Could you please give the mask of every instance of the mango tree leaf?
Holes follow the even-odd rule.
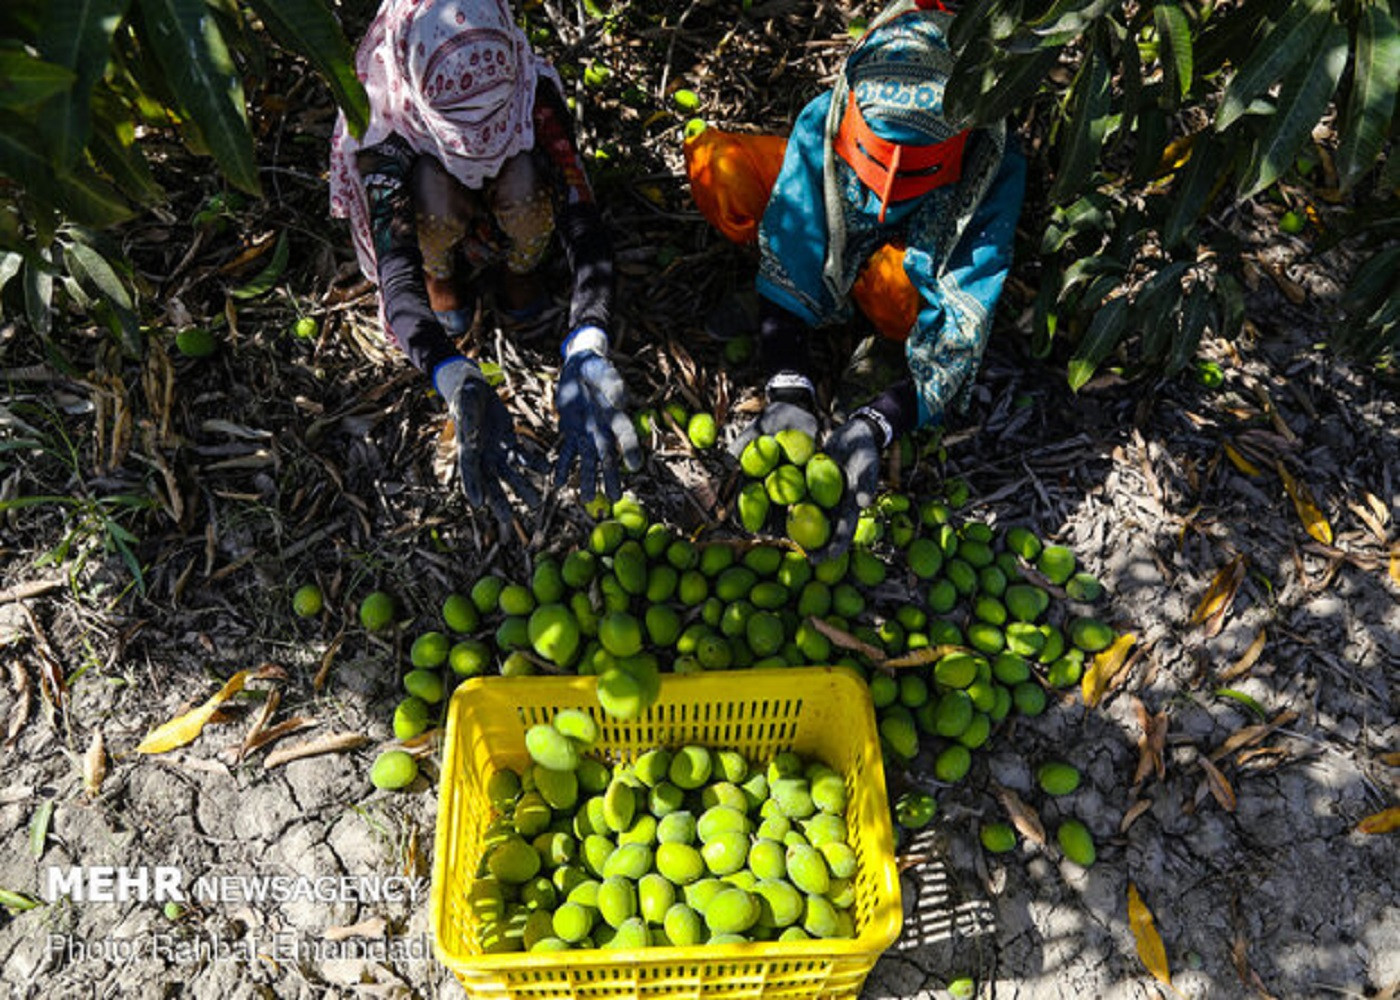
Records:
[[[1383,3],[1363,3],[1358,19],[1353,79],[1343,115],[1340,139],[1335,161],[1341,189],[1346,190],[1377,163],[1385,143],[1396,102],[1397,88],[1400,84],[1400,33],[1395,19]],[[1392,155],[1392,161],[1400,158]]]
[[[1011,52],[1027,52],[1048,47],[1058,47],[1073,41],[1088,31],[1114,5],[1114,0],[1057,0],[1050,10],[1040,18],[1025,23],[1022,28],[1014,34],[1005,47]]]
[[[1167,374],[1174,374],[1182,370],[1194,356],[1206,327],[1214,322],[1215,304],[1210,290],[1204,284],[1196,283],[1188,294],[1181,307],[1181,331],[1173,341],[1166,368]]]
[[[141,0],[140,9],[145,26],[144,41],[152,48],[170,86],[193,121],[223,173],[238,187],[254,195],[261,194],[251,135],[248,127],[241,83],[223,39],[203,0]]]
[[[1064,208],[1057,207],[1053,212],[1041,241],[1040,252],[1046,254],[1058,252],[1070,239],[1083,232],[1102,232],[1112,225],[1112,203],[1108,196],[1098,191],[1093,191]]]
[[[54,278],[50,265],[51,255],[47,249],[40,249],[38,253],[42,263],[32,263],[23,271],[23,284],[26,318],[32,330],[42,336],[47,336],[51,328],[52,320],[52,302]]]
[[[1058,326],[1058,303],[1060,292],[1060,268],[1056,265],[1049,265],[1042,272],[1040,287],[1036,297],[1032,327],[1032,355],[1038,359],[1044,359],[1049,355]]]
[[[960,8],[948,30],[948,43],[953,52],[961,52],[974,37],[985,33],[988,20],[1000,0],[972,0]]]
[[[983,77],[980,89],[965,101],[956,96],[957,92],[951,89],[945,96],[945,106],[950,117],[970,125],[981,125],[999,121],[1017,109],[1039,89],[1050,70],[1058,61],[1060,49],[1042,49],[1029,56],[1013,56],[997,62],[990,67],[990,72]],[[955,66],[954,75],[955,82],[959,71]]]
[[[1340,306],[1343,313],[1353,318],[1369,315],[1386,298],[1393,292],[1395,275],[1400,272],[1400,245],[1385,248],[1372,255],[1356,269],[1340,301]]]
[[[37,58],[20,49],[0,49],[0,107],[16,109],[32,107],[51,97],[68,89],[75,79],[75,74],[63,67]]]
[[[111,178],[116,186],[129,197],[142,204],[149,204],[162,197],[163,189],[156,181],[140,148],[136,143],[125,141],[112,121],[99,116],[94,122],[89,143],[89,151],[95,164]]]
[[[1076,392],[1089,381],[1097,367],[1115,348],[1126,331],[1129,304],[1126,297],[1119,296],[1105,303],[1098,309],[1084,337],[1079,344],[1068,365],[1068,381],[1071,389]]]
[[[1202,135],[1193,146],[1189,160],[1178,176],[1172,192],[1172,206],[1163,228],[1163,238],[1168,248],[1178,247],[1191,230],[1197,218],[1208,209],[1212,193],[1219,181],[1224,158],[1223,140],[1213,135]]]
[[[1060,140],[1061,153],[1057,175],[1048,195],[1050,202],[1057,202],[1076,194],[1084,189],[1099,159],[1108,128],[1110,104],[1110,75],[1108,61],[1100,46],[1095,46],[1080,68],[1070,96],[1068,116],[1073,129],[1067,143]]]
[[[1131,175],[1133,182],[1141,184],[1155,177],[1158,173],[1168,141],[1169,123],[1166,112],[1151,103],[1146,103],[1137,117],[1136,126],[1132,131],[1134,151]]]
[[[38,35],[38,49],[49,60],[75,73],[74,85],[49,103],[39,124],[56,161],[64,169],[74,164],[87,144],[92,110],[89,101],[93,86],[103,75],[109,62],[113,36],[129,5],[129,0],[52,0],[46,3]]]
[[[1248,52],[1247,57],[1228,85],[1216,116],[1215,126],[1218,131],[1223,131],[1247,110],[1256,97],[1261,95],[1284,74],[1307,58],[1331,21],[1329,0],[1294,0],[1260,44]]]
[[[133,305],[127,289],[107,260],[93,248],[81,242],[74,242],[64,246],[64,260],[71,274],[81,282],[96,290],[121,309],[131,310]]]
[[[259,273],[245,285],[233,290],[230,294],[235,298],[241,300],[254,298],[262,295],[269,291],[280,277],[288,261],[289,249],[285,229],[279,235],[270,260]]]
[[[1176,2],[1155,3],[1153,10],[1154,21],[1160,42],[1160,57],[1168,89],[1174,104],[1177,97],[1184,98],[1191,88],[1193,73],[1194,56],[1190,23],[1180,6]]]
[[[16,251],[5,251],[0,253],[0,293],[2,293],[5,287],[19,272],[24,262],[24,255]],[[3,304],[0,302],[0,315],[3,315]]]
[[[1315,50],[1286,75],[1280,90],[1275,114],[1254,146],[1250,163],[1240,184],[1238,198],[1243,201],[1273,184],[1295,162],[1299,152],[1310,139],[1313,128],[1326,112],[1347,63],[1348,43],[1346,28],[1334,21],[1322,35]]]
[[[332,12],[322,0],[249,0],[249,6],[255,11],[274,38],[283,46],[307,59],[324,79],[345,116],[351,134],[359,138],[368,126],[370,113],[368,98],[356,71],[353,52]]]
[[[1143,284],[1135,295],[1132,306],[1133,316],[1131,326],[1142,330],[1142,353],[1147,361],[1159,361],[1165,354],[1168,346],[1175,341],[1180,322],[1179,302],[1181,277],[1187,269],[1187,263],[1175,260],[1159,270]]]

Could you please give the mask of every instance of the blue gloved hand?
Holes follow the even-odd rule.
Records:
[[[737,458],[751,441],[762,435],[772,436],[783,430],[802,430],[815,441],[819,427],[818,419],[815,414],[816,400],[814,387],[809,379],[795,371],[780,371],[769,379],[765,387],[766,404],[760,415],[745,428],[730,447],[731,454]]]
[[[832,429],[825,442],[824,450],[843,470],[845,487],[828,543],[812,557],[819,562],[840,556],[850,546],[861,511],[872,503],[878,490],[881,453],[893,437],[892,429],[882,414],[867,407],[856,410],[844,423]]]
[[[568,479],[576,459],[579,467],[578,486],[580,497],[590,501],[596,494],[600,473],[604,491],[611,500],[618,500],[622,494],[618,460],[628,472],[635,472],[641,466],[641,450],[633,424],[625,409],[625,387],[619,374],[607,358],[608,342],[605,332],[596,326],[584,326],[574,331],[564,342],[564,363],[556,389],[555,403],[560,423],[561,443],[555,471],[555,486],[562,486]]]
[[[521,448],[510,416],[496,391],[490,386],[480,368],[474,361],[459,357],[440,363],[433,373],[433,381],[454,420],[459,477],[466,499],[475,507],[487,505],[505,532],[511,524],[511,505],[502,487],[508,485],[519,502],[527,508],[536,508],[540,502],[540,494],[522,473],[527,470],[542,474],[548,468],[543,459]]]

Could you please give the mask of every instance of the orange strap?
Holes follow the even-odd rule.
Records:
[[[852,91],[833,145],[834,151],[851,166],[864,184],[881,198],[879,221],[883,223],[888,204],[915,198],[935,188],[959,181],[963,151],[968,134],[965,130],[942,142],[925,145],[907,145],[880,138],[869,127],[860,111]]]

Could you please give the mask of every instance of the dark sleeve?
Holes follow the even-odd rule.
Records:
[[[422,258],[418,243],[411,199],[404,194],[398,197],[394,206],[391,246],[377,248],[378,281],[385,319],[391,334],[408,356],[413,365],[431,377],[438,363],[461,355],[431,309],[422,268]]]
[[[608,332],[611,321],[615,281],[612,244],[600,211],[593,197],[573,135],[567,110],[560,95],[551,82],[542,78],[537,85],[534,118],[536,148],[543,153],[557,188],[563,192],[563,204],[557,215],[557,228],[574,281],[570,309],[569,330],[592,324]]]

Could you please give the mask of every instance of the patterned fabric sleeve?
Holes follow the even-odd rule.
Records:
[[[1026,161],[1020,153],[1008,147],[989,190],[941,271],[913,237],[905,256],[904,269],[924,300],[914,330],[906,343],[906,356],[917,394],[919,426],[941,423],[949,409],[964,406],[975,374],[980,365],[990,330],[992,314],[1010,268],[1015,231],[1025,187]]]
[[[558,91],[552,83],[542,79],[538,84],[534,109],[535,147],[545,155],[551,173],[564,193],[564,203],[557,217],[557,228],[574,281],[571,298],[569,329],[574,330],[586,325],[595,325],[606,331],[610,329],[615,282],[613,252],[609,234],[592,192],[573,136],[567,110]]]

